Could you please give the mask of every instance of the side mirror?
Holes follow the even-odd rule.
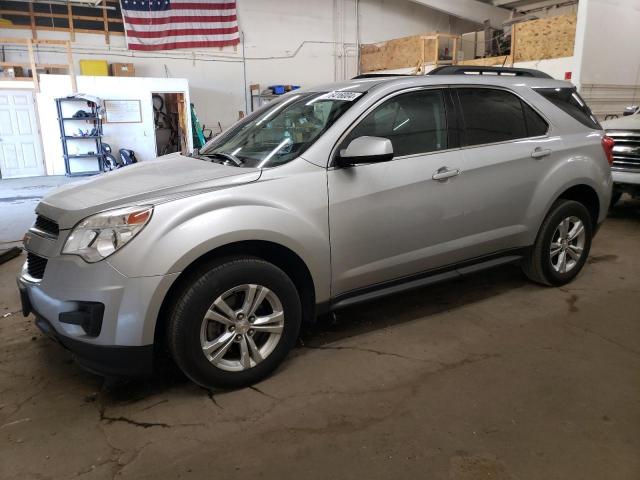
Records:
[[[344,167],[359,164],[385,162],[391,160],[394,156],[392,144],[390,140],[382,137],[364,136],[353,139],[349,144],[346,149],[341,150],[337,158],[337,164]]]

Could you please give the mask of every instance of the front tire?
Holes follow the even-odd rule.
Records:
[[[550,286],[559,286],[569,283],[578,275],[585,263],[589,253],[593,234],[592,220],[589,212],[583,204],[572,200],[559,199],[551,208],[540,229],[535,243],[531,250],[522,263],[523,270],[529,279],[537,283]]]
[[[256,383],[271,373],[282,361],[295,344],[300,330],[302,312],[299,294],[291,279],[278,267],[260,259],[251,257],[238,257],[208,264],[196,271],[186,279],[171,310],[167,332],[169,348],[175,361],[184,373],[195,382],[206,388],[238,388]]]

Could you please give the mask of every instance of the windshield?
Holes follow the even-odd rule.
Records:
[[[197,156],[238,166],[247,167],[268,168],[282,165],[301,155],[342,115],[363,95],[358,92],[335,91],[292,94],[271,103],[265,108],[249,116],[228,132],[214,139],[203,147]]]

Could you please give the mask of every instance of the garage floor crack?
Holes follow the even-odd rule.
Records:
[[[274,396],[265,392],[262,390],[254,386],[249,386],[250,389],[255,391],[260,394],[274,400],[281,400],[281,399]]]
[[[172,427],[169,424],[163,423],[141,422],[122,416],[115,417],[107,416],[105,412],[105,408],[101,406],[100,413],[100,421],[103,421],[109,424],[119,422],[127,423],[144,429],[153,427],[170,428]]]
[[[573,327],[598,337],[603,340],[607,342],[617,346],[622,349],[636,356],[640,356],[640,351],[634,349],[617,341],[603,335],[587,327],[570,322],[566,322],[566,324]]]
[[[439,362],[432,361],[427,359],[423,359],[415,357],[412,357],[392,352],[387,352],[374,349],[358,347],[348,346],[312,346],[306,345],[302,348],[322,350],[349,350],[375,354],[381,356],[388,356],[402,359],[411,361],[415,361],[425,363],[434,363],[439,364]]]

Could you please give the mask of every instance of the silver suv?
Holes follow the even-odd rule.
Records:
[[[103,374],[141,374],[151,370],[156,351],[168,351],[187,376],[204,387],[236,387],[256,382],[274,370],[295,344],[303,321],[313,321],[317,314],[517,261],[531,280],[546,285],[562,285],[574,279],[586,261],[594,233],[606,215],[612,188],[610,166],[612,145],[570,83],[516,73],[511,76],[465,75],[365,78],[292,92],[254,112],[189,157],[176,154],[141,163],[61,188],[44,198],[37,208],[37,221],[24,238],[28,257],[19,280],[24,313],[34,313],[38,327],[73,352],[83,366]]]

